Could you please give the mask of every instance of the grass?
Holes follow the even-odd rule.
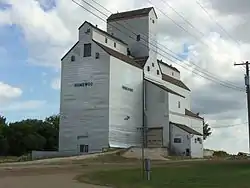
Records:
[[[108,185],[112,187],[121,188],[162,188],[166,187],[173,188],[237,188],[235,187],[244,188],[249,188],[250,186],[249,182],[250,172],[250,161],[207,161],[205,162],[192,162],[172,163],[166,164],[161,167],[153,167],[151,175],[151,181],[142,181],[142,174],[141,169],[130,169],[108,170],[98,171],[89,173],[78,177],[78,181],[101,185]]]

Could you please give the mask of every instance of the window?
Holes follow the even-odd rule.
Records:
[[[89,149],[89,146],[87,145],[80,145],[80,153],[88,153]]]
[[[178,102],[178,108],[182,107],[181,106],[181,104],[179,100]]]
[[[150,71],[150,67],[148,65],[147,67],[147,71]]]
[[[137,41],[140,41],[140,35],[137,35]]]
[[[100,55],[97,51],[95,57],[97,59],[99,59]]]
[[[91,56],[91,43],[87,44],[84,44],[84,57],[87,57]]]
[[[153,25],[155,22],[153,18],[152,21]]]
[[[75,56],[72,55],[71,58],[71,62],[74,62],[75,60]]]
[[[174,76],[174,72],[172,72],[172,76]]]
[[[174,138],[174,143],[182,143],[182,142],[181,138]]]
[[[107,37],[106,39],[105,37],[105,43],[109,42],[108,41]]]
[[[158,71],[157,69],[157,75],[161,74],[160,73],[159,69]]]
[[[154,63],[152,63],[152,67],[154,67]]]
[[[114,46],[116,49],[116,42],[114,42]]]

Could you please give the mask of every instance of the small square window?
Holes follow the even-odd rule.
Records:
[[[109,42],[108,41],[107,37],[106,39],[105,37],[105,43]]]
[[[116,42],[114,42],[114,46],[116,49]]]
[[[157,71],[157,75],[160,75],[160,71],[158,69]]]
[[[147,71],[150,71],[150,67],[148,65],[147,67]]]
[[[154,67],[154,63],[152,63],[152,67]]]
[[[87,57],[91,56],[91,43],[87,44],[84,44],[84,57]]]
[[[71,57],[71,62],[74,62],[75,60],[75,56],[73,54]]]
[[[174,72],[172,72],[172,76],[174,76]]]
[[[140,35],[137,35],[137,41],[140,41]]]
[[[153,25],[155,22],[153,19],[152,21]]]
[[[97,51],[95,58],[98,59],[99,59],[100,55]]]
[[[181,104],[179,100],[178,102],[178,108],[182,107],[181,106]]]
[[[174,143],[182,143],[182,142],[181,138],[174,138]]]

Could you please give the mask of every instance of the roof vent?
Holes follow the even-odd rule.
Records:
[[[96,25],[96,28],[98,28],[98,25]]]

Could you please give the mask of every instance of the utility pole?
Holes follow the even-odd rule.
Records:
[[[244,65],[246,70],[245,80],[246,90],[247,96],[247,100],[248,116],[248,127],[249,131],[248,129],[249,133],[249,153],[250,151],[250,92],[249,87],[250,89],[249,82],[249,63],[247,60],[245,63],[241,63],[237,64],[237,63],[234,64],[235,66]]]

